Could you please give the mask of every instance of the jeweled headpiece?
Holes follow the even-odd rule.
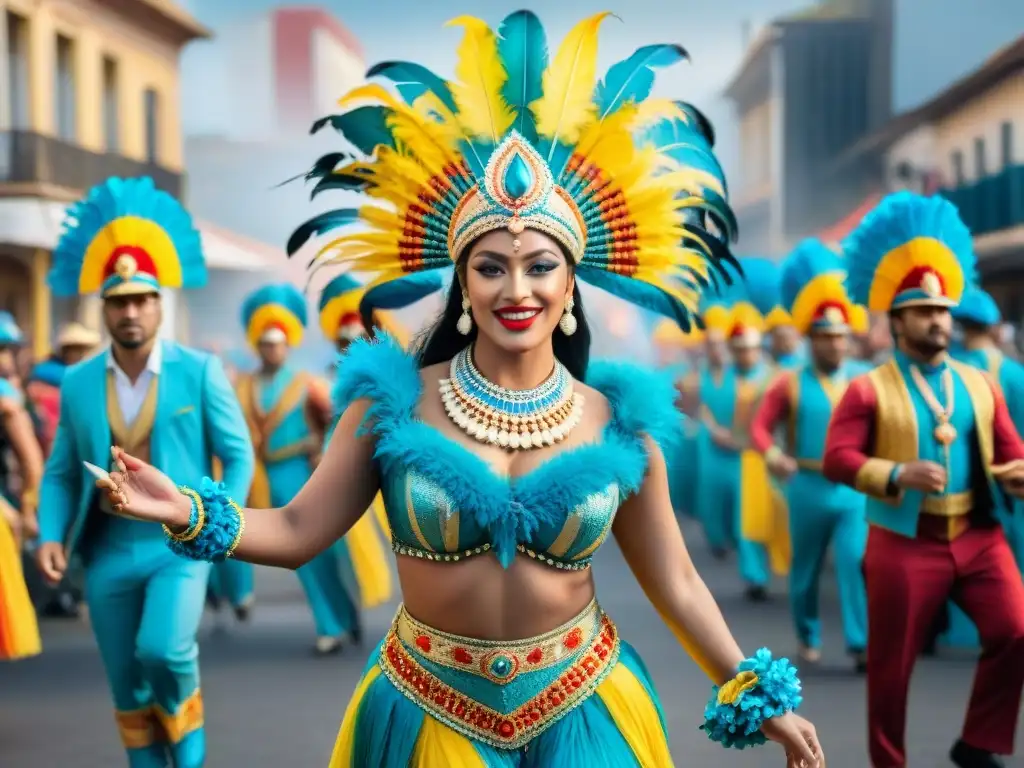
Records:
[[[190,215],[173,196],[156,188],[152,179],[145,177],[127,179],[111,178],[89,190],[85,198],[68,208],[61,237],[53,253],[53,265],[48,279],[51,289],[56,296],[66,297],[97,292],[104,297],[158,292],[161,288],[197,288],[205,285],[207,277],[201,238]]]
[[[849,299],[844,286],[845,271],[842,259],[835,251],[816,239],[811,238],[801,241],[782,264],[781,296],[799,332],[803,334],[816,333],[843,334],[850,332],[853,318],[853,306]]]
[[[725,200],[725,180],[712,154],[707,121],[687,104],[649,98],[655,69],[679,62],[687,55],[678,45],[649,45],[611,68],[602,82],[596,81],[597,31],[607,12],[591,16],[572,29],[549,64],[544,30],[534,13],[520,10],[507,17],[495,32],[479,19],[463,16],[451,22],[465,30],[452,83],[415,63],[386,61],[367,72],[394,82],[401,100],[376,83],[357,88],[339,101],[349,111],[317,122],[314,132],[330,124],[366,157],[358,158],[336,152],[322,158],[306,177],[317,182],[314,194],[333,189],[362,191],[377,204],[323,213],[298,228],[287,245],[291,256],[311,238],[350,224],[364,228],[338,237],[321,248],[310,267],[344,263],[352,270],[374,274],[374,288],[415,272],[451,267],[476,237],[504,228],[515,236],[529,227],[556,239],[575,263],[578,277],[676,320],[686,328],[711,270],[729,258],[727,243],[735,234],[735,220]]]
[[[958,305],[964,290],[975,281],[976,260],[970,232],[960,218],[956,206],[941,196],[926,197],[906,191],[889,194],[860,223],[843,244],[847,262],[847,290],[852,301],[865,305],[871,312],[887,312],[912,305],[952,307]]]

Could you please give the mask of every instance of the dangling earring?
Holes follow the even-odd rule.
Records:
[[[457,329],[460,334],[467,335],[471,334],[473,323],[470,311],[471,305],[467,292],[463,292],[462,307],[462,313],[459,318],[457,324]]]
[[[578,324],[576,319],[573,314],[574,301],[571,296],[567,299],[564,312],[559,321],[559,327],[565,336],[571,336],[576,332]]]

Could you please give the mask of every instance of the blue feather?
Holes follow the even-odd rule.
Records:
[[[309,220],[298,227],[289,238],[286,249],[287,255],[290,257],[303,247],[308,240],[315,235],[319,236],[327,232],[340,227],[359,222],[359,209],[335,209],[321,214]]]
[[[201,238],[188,211],[171,195],[157,188],[150,177],[121,179],[114,176],[90,189],[85,198],[71,205],[67,210],[60,239],[53,252],[53,264],[47,280],[55,296],[68,297],[77,295],[82,264],[86,253],[97,235],[114,220],[129,216],[148,220],[162,229],[172,243],[181,271],[183,288],[198,288],[206,284],[207,274]],[[130,243],[144,247],[146,243]]]
[[[597,105],[600,120],[619,110],[624,103],[639,103],[649,97],[654,83],[654,69],[666,67],[688,58],[688,54],[681,46],[673,44],[657,44],[641,47],[630,56],[614,65],[609,69],[604,79],[595,87],[594,100]]]
[[[847,290],[852,302],[867,305],[875,275],[884,257],[895,249],[919,237],[930,238],[940,241],[954,254],[963,273],[965,286],[976,282],[977,263],[970,231],[962,221],[955,205],[941,196],[925,197],[906,190],[888,195],[866,216],[842,244],[847,260]]]
[[[994,326],[999,324],[1002,319],[1001,313],[997,304],[990,294],[976,286],[970,286],[965,291],[959,305],[952,310],[953,317],[960,322],[969,322],[985,326]]]
[[[685,331],[690,331],[692,320],[692,313],[676,299],[655,286],[644,282],[593,267],[579,266],[577,270],[578,277],[587,283],[610,293],[624,300],[673,320]]]
[[[376,310],[396,310],[404,308],[443,288],[445,282],[442,268],[412,274],[375,286],[367,291],[360,303],[360,313],[364,315]]]
[[[454,113],[459,112],[456,103],[448,85],[443,79],[422,65],[411,62],[399,61],[385,61],[372,66],[366,73],[367,79],[380,75],[394,83],[402,98],[410,105],[420,96],[428,92],[435,94],[448,109]]]
[[[293,314],[305,328],[308,322],[308,309],[305,297],[296,287],[289,283],[265,285],[248,295],[243,302],[241,310],[241,319],[243,328],[248,328],[250,322],[255,313],[262,307],[273,304],[281,305]]]
[[[781,271],[778,263],[763,258],[745,257],[740,260],[744,275],[744,283],[747,295],[747,299],[762,315],[766,315],[781,304]]]
[[[363,288],[363,284],[354,278],[348,273],[341,273],[330,280],[321,292],[318,306],[318,310],[322,312],[329,302],[338,297]]]
[[[783,307],[790,311],[802,290],[816,277],[830,273],[845,273],[843,259],[822,242],[814,238],[807,238],[799,243],[796,247],[782,263],[780,290]]]
[[[394,149],[396,145],[392,132],[387,122],[391,112],[390,108],[378,105],[370,105],[356,108],[348,112],[318,119],[313,125],[310,131],[313,135],[329,124],[333,129],[341,134],[347,141],[366,155],[372,155],[377,146],[384,145]]]
[[[723,190],[728,191],[725,174],[712,148],[712,144],[706,137],[699,123],[695,119],[691,124],[679,118],[666,118],[648,127],[636,137],[642,146],[653,146],[659,153],[667,155],[680,164],[698,169],[715,176],[722,186]],[[693,108],[684,102],[676,102],[676,105],[685,111]]]
[[[498,53],[508,78],[502,89],[503,99],[518,113],[514,128],[531,143],[537,142],[535,118],[528,106],[542,96],[542,76],[549,63],[549,55],[544,28],[536,15],[529,10],[521,10],[507,16],[502,22],[498,31]]]

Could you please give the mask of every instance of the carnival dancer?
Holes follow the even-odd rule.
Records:
[[[204,482],[202,522],[192,501],[149,465],[123,454],[125,470],[99,482],[130,512],[168,525],[174,550],[202,559],[231,555],[264,563],[298,566],[346,532],[382,491],[398,547],[398,568],[405,602],[351,700],[332,759],[334,768],[354,766],[667,766],[673,764],[650,676],[595,599],[589,559],[612,531],[648,595],[716,681],[704,726],[712,738],[736,745],[778,738],[795,764],[821,765],[821,749],[809,724],[790,713],[797,690],[793,669],[764,651],[745,664],[710,594],[693,569],[671,508],[661,444],[679,432],[674,388],[668,378],[630,364],[588,365],[589,337],[576,280],[586,280],[672,314],[687,326],[698,295],[674,278],[717,268],[725,243],[682,218],[681,209],[703,207],[725,233],[733,230],[725,202],[694,183],[684,159],[632,137],[639,120],[684,122],[672,102],[647,101],[652,79],[632,74],[682,57],[677,46],[649,47],[596,84],[596,33],[605,12],[571,29],[548,68],[543,30],[532,12],[507,16],[497,34],[479,19],[460,17],[466,33],[451,84],[415,64],[382,64],[371,73],[396,79],[418,108],[404,105],[378,84],[362,86],[340,101],[344,109],[371,99],[385,102],[390,116],[382,125],[376,112],[351,112],[334,124],[359,145],[375,125],[374,152],[328,174],[370,192],[380,203],[322,214],[296,230],[289,251],[345,222],[363,224],[327,245],[314,264],[340,263],[376,274],[370,295],[410,272],[444,269],[454,275],[444,312],[415,356],[386,336],[353,344],[339,368],[336,396],[343,413],[322,464],[288,508],[250,513],[232,506],[221,490]],[[411,70],[427,89],[405,88]]]
[[[820,660],[821,633],[818,600],[820,573],[830,546],[833,552],[847,652],[853,657],[858,671],[866,670],[867,610],[862,564],[867,535],[864,496],[853,489],[827,481],[821,474],[827,428],[833,410],[849,381],[868,368],[847,356],[852,308],[843,285],[844,267],[834,252],[816,240],[807,240],[799,244],[782,265],[781,293],[786,309],[798,331],[807,338],[811,349],[808,362],[777,377],[763,398],[751,426],[751,442],[764,455],[771,474],[785,482],[793,556],[789,585],[791,610],[803,660],[814,664]],[[784,442],[776,439],[780,430],[785,434]]]
[[[345,537],[338,539],[334,546],[339,562],[351,572],[349,581],[354,582],[358,590],[357,608],[371,609],[389,601],[392,593],[391,572],[385,550],[374,527],[375,520],[385,538],[390,540],[391,534],[382,497],[378,494],[372,505],[372,514],[362,516]],[[324,335],[334,343],[339,355],[343,356],[352,343],[368,335],[360,310],[360,303],[365,295],[365,286],[346,273],[342,273],[331,280],[323,289],[319,304],[320,324]],[[403,327],[384,312],[375,312],[371,328],[385,331],[405,347],[408,343],[408,335]],[[325,442],[325,448],[337,424],[337,413],[329,426]]]
[[[758,287],[756,298],[759,303],[755,305],[764,318],[764,329],[768,338],[771,361],[778,370],[793,370],[805,361],[801,335],[794,326],[793,320],[784,305],[781,292],[781,268],[778,262],[758,257],[749,257],[742,260],[745,280]]]
[[[13,660],[36,655],[42,650],[36,615],[26,585],[22,562],[22,544],[25,539],[35,539],[38,534],[37,514],[43,459],[30,416],[24,406],[24,396],[7,378],[0,378],[0,660]],[[21,346],[24,340],[22,332],[10,312],[0,312],[0,354],[13,356],[13,350]],[[19,480],[16,488],[10,483],[14,472],[6,464],[9,450],[16,457]]]
[[[183,484],[194,484],[210,473],[213,455],[224,463],[224,490],[243,495],[252,477],[253,455],[240,409],[217,359],[157,336],[162,319],[161,288],[197,288],[205,284],[206,272],[200,237],[184,207],[147,178],[110,179],[91,189],[85,199],[71,206],[55,253],[49,283],[55,296],[100,293],[105,324],[113,342],[108,351],[68,368],[62,382],[59,426],[42,485],[40,509],[41,544],[36,557],[46,579],[59,583],[73,554],[80,553],[85,566],[85,588],[91,623],[113,695],[117,725],[132,768],[202,766],[206,751],[196,638],[209,574],[209,564],[188,561],[168,553],[160,531],[138,520],[100,513],[109,510],[106,494],[94,494],[94,478],[82,463],[109,466],[114,445],[143,456]]]
[[[700,475],[696,484],[695,512],[713,556],[723,560],[736,545],[736,519],[738,512],[739,462],[730,427],[734,412],[736,372],[729,354],[728,336],[731,324],[730,304],[727,294],[738,290],[732,286],[724,286],[717,294],[706,296],[702,302],[701,316],[705,331],[705,358],[702,365],[690,373],[684,382],[684,412],[697,422],[696,449]]]
[[[688,382],[699,377],[700,364],[695,350],[703,341],[703,332],[695,327],[687,334],[672,320],[665,318],[658,323],[653,332],[652,339],[657,352],[659,366],[674,378],[679,394],[679,399],[681,439],[672,454],[665,457],[669,472],[671,497],[674,509],[679,513],[695,517],[696,489],[699,474],[697,455],[697,438],[699,430],[699,420],[685,416]]]
[[[261,361],[260,369],[239,379],[237,393],[256,451],[256,470],[248,498],[248,506],[260,509],[286,506],[304,485],[321,459],[325,436],[333,418],[328,383],[287,363],[290,352],[301,344],[308,318],[307,299],[293,284],[268,284],[251,293],[242,304],[242,321],[249,342]],[[358,642],[361,636],[355,600],[344,584],[335,549],[320,554],[297,570],[316,628],[315,652],[324,655],[340,651],[346,639]],[[225,561],[218,566],[247,572],[245,583],[251,585],[251,565],[240,561]]]
[[[975,275],[971,235],[947,200],[901,192],[885,197],[843,244],[849,258],[847,284],[850,297],[873,312],[888,312],[898,346],[893,359],[852,382],[832,416],[823,466],[826,477],[866,492],[870,529],[864,562],[868,597],[868,715],[870,758],[875,768],[906,766],[904,738],[908,686],[914,663],[938,612],[951,596],[979,627],[983,647],[962,735],[952,749],[951,760],[962,768],[986,768],[1003,764],[995,755],[1012,753],[1024,675],[1024,586],[996,514],[1004,488],[1019,496],[1024,488],[1024,449],[997,385],[984,373],[947,357],[952,327],[950,313]]]

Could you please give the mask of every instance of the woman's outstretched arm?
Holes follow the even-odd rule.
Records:
[[[369,406],[369,401],[357,400],[347,408],[334,432],[322,461],[292,501],[282,508],[243,510],[244,529],[232,554],[237,559],[258,564],[295,569],[304,564],[331,545],[354,525],[369,507],[378,491],[379,483],[373,456],[376,438],[361,428]],[[110,493],[112,502],[121,514],[168,525],[177,534],[188,530],[193,512],[192,500],[178,491],[171,480],[153,467],[114,449],[120,470],[96,483]]]
[[[670,502],[667,470],[663,455],[654,440],[646,440],[649,459],[647,475],[639,492],[627,499],[618,512],[613,531],[627,562],[647,597],[689,654],[715,683],[720,685],[735,676],[737,668],[745,657],[730,631],[713,597],[692,562]]]

